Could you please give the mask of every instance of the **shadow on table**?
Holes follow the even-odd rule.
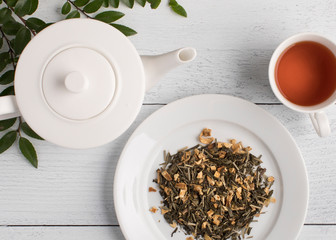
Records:
[[[268,72],[268,68],[269,62],[273,52],[273,50],[251,49],[246,49],[242,50],[237,50],[235,54],[239,55],[232,59],[232,65],[236,72],[235,76],[236,78],[236,90],[238,96],[250,101],[258,103],[277,103],[279,102],[275,97],[272,91],[269,83]]]

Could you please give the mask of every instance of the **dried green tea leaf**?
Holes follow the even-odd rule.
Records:
[[[114,24],[112,23],[113,24],[109,24],[114,27],[124,34],[126,36],[131,36],[136,34],[138,33],[134,30],[130,28],[123,25],[118,24]]]
[[[71,10],[71,6],[69,2],[65,2],[61,9],[61,13],[64,15],[68,14]]]
[[[17,132],[15,131],[11,131],[7,133],[0,139],[0,154],[4,152],[12,146],[15,141],[17,136]]]
[[[40,140],[45,140],[42,138],[36,133],[32,130],[26,122],[25,122],[21,124],[21,129],[24,133],[33,138]]]
[[[102,21],[106,23],[110,23],[115,21],[123,17],[124,15],[124,13],[116,11],[107,11],[100,13],[94,17],[96,19]]]
[[[262,208],[276,202],[272,195],[274,190],[270,190],[274,181],[274,177],[265,176],[266,169],[261,167],[262,159],[253,155],[250,147],[243,147],[242,143],[232,139],[230,143],[212,142],[204,146],[198,145],[188,149],[185,148],[172,155],[170,153],[164,154],[164,163],[161,168],[157,169],[157,178],[152,181],[157,182],[162,201],[161,212],[166,221],[174,228],[178,225],[187,234],[193,235],[197,239],[220,239],[224,240],[228,239],[235,240],[241,239],[250,234],[251,230],[250,223],[262,213]],[[203,129],[201,136],[211,137],[211,129]]]
[[[34,147],[31,142],[27,139],[23,137],[20,137],[19,142],[19,148],[21,152],[28,161],[36,168],[38,168],[38,161],[36,152]]]

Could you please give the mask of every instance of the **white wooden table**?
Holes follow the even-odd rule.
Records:
[[[151,10],[148,6],[144,9],[136,5],[133,10],[123,9],[127,14],[120,22],[136,29],[140,33],[130,38],[141,54],[159,53],[185,46],[194,46],[198,52],[198,57],[192,64],[181,67],[165,76],[160,83],[148,92],[141,111],[132,127],[118,139],[102,147],[88,150],[70,150],[45,142],[33,141],[39,154],[39,170],[34,169],[20,154],[16,146],[0,156],[0,239],[59,240],[75,239],[88,240],[123,239],[114,210],[113,195],[113,179],[117,161],[124,145],[136,127],[153,112],[169,102],[191,95],[206,93],[216,93],[233,95],[256,103],[278,118],[294,137],[303,154],[309,175],[310,193],[308,212],[299,240],[336,239],[336,108],[332,107],[327,110],[333,132],[330,137],[323,139],[317,137],[307,115],[296,113],[281,105],[271,92],[267,75],[268,62],[275,47],[284,39],[296,33],[307,31],[320,33],[336,41],[336,1],[330,0],[222,0],[218,1],[200,0],[179,0],[190,16],[186,19],[173,14],[166,5],[166,1],[156,10]],[[61,20],[60,9],[64,1],[57,0],[41,1],[36,15],[48,21]]]

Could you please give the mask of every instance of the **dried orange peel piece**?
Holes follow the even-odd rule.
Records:
[[[199,137],[199,141],[204,144],[209,144],[215,140],[213,139],[215,138],[211,137],[211,129],[205,128],[204,128],[200,134]]]
[[[155,207],[151,207],[149,210],[150,212],[155,213],[156,213],[158,209]]]

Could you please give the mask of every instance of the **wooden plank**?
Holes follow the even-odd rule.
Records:
[[[14,240],[18,239],[31,240],[61,240],[91,240],[95,239],[100,240],[120,240],[125,239],[122,234],[119,227],[118,226],[114,227],[4,227],[0,228],[0,235],[2,240]]]
[[[125,143],[134,130],[144,119],[162,106],[145,105],[142,109],[136,121],[127,132],[115,141],[99,148],[84,150],[72,150],[58,147],[49,143],[36,140],[34,143],[39,153],[40,167],[36,171],[19,153],[17,147],[13,147],[7,152],[0,155],[0,225],[114,225],[118,223],[115,215],[113,201],[113,178],[117,160]],[[336,209],[336,201],[335,197],[336,191],[336,161],[332,160],[336,158],[335,148],[336,144],[336,108],[328,109],[327,113],[331,121],[333,132],[331,137],[322,139],[317,137],[307,115],[296,113],[280,105],[274,106],[261,106],[274,115],[289,129],[300,148],[306,163],[310,182],[310,201],[306,223],[335,223]]]
[[[4,227],[0,228],[0,235],[2,240],[12,240],[16,239],[35,240],[60,240],[58,239],[67,240],[79,240],[77,239],[86,240],[98,239],[101,240],[120,240],[125,239],[122,234],[119,227],[118,226],[114,227]],[[336,235],[336,226],[304,226],[299,236],[298,240],[334,240]]]

